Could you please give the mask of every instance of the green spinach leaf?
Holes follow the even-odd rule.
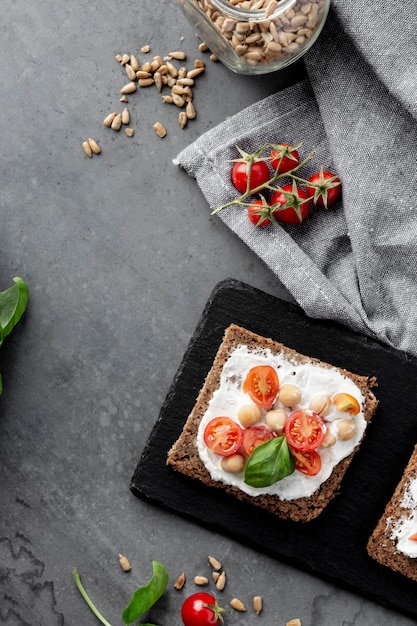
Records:
[[[281,436],[272,439],[256,447],[249,458],[245,470],[245,483],[256,488],[267,487],[289,475],[295,471],[295,462],[290,450],[287,440],[285,436]]]
[[[130,604],[123,610],[122,618],[125,624],[131,624],[143,614],[149,610],[163,594],[168,583],[168,574],[166,568],[160,562],[152,561],[153,570],[153,574],[151,579],[148,584],[136,590],[131,599]]]
[[[23,314],[26,308],[28,300],[28,287],[24,280],[18,277],[13,278],[15,284],[6,290],[0,293],[0,347],[7,336],[8,336],[19,321]]]

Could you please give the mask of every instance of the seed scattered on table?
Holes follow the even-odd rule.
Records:
[[[237,598],[233,598],[230,602],[230,606],[235,610],[241,612],[246,612],[246,607],[243,602],[239,599]]]
[[[186,577],[184,572],[182,572],[175,581],[174,586],[175,589],[180,590],[182,589],[185,583]]]
[[[165,137],[167,133],[166,129],[165,128],[160,122],[156,122],[153,126],[154,129],[157,135],[161,138]]]
[[[286,626],[302,626],[301,621],[300,619],[296,618],[291,620],[286,623]]]
[[[122,115],[120,114],[116,114],[111,124],[111,128],[116,131],[120,130],[122,123]]]
[[[263,600],[261,596],[255,596],[253,599],[253,607],[256,614],[257,615],[259,615],[261,613],[263,606]]]
[[[194,583],[197,585],[202,586],[207,585],[209,581],[207,577],[199,575],[196,575],[194,578]]]
[[[125,131],[126,136],[130,138],[132,138],[134,136],[135,132],[136,131],[132,128],[126,128]]]
[[[88,141],[84,141],[83,143],[82,141],[82,146],[85,153],[89,158],[92,158],[92,151]]]
[[[220,570],[222,567],[222,565],[220,561],[216,558],[210,555],[209,554],[208,559],[210,564],[214,570]]]
[[[119,554],[119,563],[123,571],[128,572],[131,570],[131,565],[129,561],[126,557],[121,554]]]
[[[188,120],[187,113],[184,111],[180,111],[178,118],[179,127],[183,129],[187,124]]]
[[[130,120],[130,114],[127,108],[125,107],[122,112],[121,114],[121,118],[122,124],[127,125],[129,124]]]
[[[99,154],[101,153],[101,149],[97,142],[92,138],[88,138],[88,143],[93,154]]]
[[[106,116],[106,117],[103,122],[104,125],[110,128],[117,114],[117,112],[113,112]]]
[[[135,82],[131,81],[121,88],[120,93],[124,94],[128,94],[136,92],[137,88],[137,86]]]
[[[220,591],[224,590],[226,583],[226,574],[224,570],[223,570],[219,576],[215,584],[216,589],[219,591]]]

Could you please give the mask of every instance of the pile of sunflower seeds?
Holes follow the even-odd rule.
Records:
[[[178,50],[169,53],[163,57],[156,55],[151,59],[140,63],[136,55],[124,53],[116,55],[116,59],[123,68],[128,80],[120,90],[121,96],[120,100],[124,103],[128,103],[128,97],[139,89],[144,88],[153,88],[160,94],[163,103],[172,104],[178,108],[178,123],[181,128],[185,128],[189,120],[196,119],[196,112],[193,100],[194,96],[193,91],[196,78],[205,72],[205,62],[199,59],[194,60],[193,67],[189,68],[183,63],[187,60],[185,52]],[[104,119],[104,124],[116,130],[120,129],[123,124],[129,124],[128,112],[126,107],[122,113],[112,112]],[[161,138],[166,135],[166,130],[162,123],[158,121],[152,125],[156,133]],[[126,128],[127,136],[132,136],[133,129]],[[151,49],[147,46],[142,48],[142,52],[148,53]],[[199,50],[204,50],[202,45]]]
[[[157,55],[148,60],[141,62],[135,54],[117,54],[115,58],[123,69],[127,80],[120,90],[120,102],[126,105],[129,101],[129,97],[140,89],[154,89],[156,93],[160,95],[163,103],[173,105],[178,111],[178,123],[180,128],[184,129],[190,120],[196,119],[193,89],[197,78],[205,72],[206,64],[202,59],[196,59],[190,68],[186,66],[186,53],[180,50],[170,52],[164,57]],[[126,136],[130,138],[134,136],[136,130],[130,125],[131,117],[128,107],[124,106],[119,112],[113,111],[107,114],[103,121],[103,125],[115,131],[119,131],[124,127]],[[99,154],[101,150],[96,141],[90,138],[86,141],[81,142],[84,152],[90,158],[95,154]],[[160,121],[153,122],[153,128],[158,137],[163,138],[168,133],[165,127]],[[150,52],[150,46],[143,46],[140,51],[147,56]],[[208,48],[205,43],[200,43],[199,48],[200,52],[207,52]],[[210,60],[214,62],[218,59],[214,54],[210,54]]]

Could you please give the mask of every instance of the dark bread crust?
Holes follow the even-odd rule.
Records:
[[[397,550],[395,541],[390,538],[391,533],[389,522],[390,519],[397,520],[405,516],[407,517],[413,510],[404,508],[401,503],[410,482],[417,477],[417,446],[416,446],[404,472],[401,480],[398,484],[391,499],[387,505],[383,514],[374,530],[367,544],[367,552],[377,562],[393,570],[401,573],[407,577],[417,581],[417,558],[411,558]]]
[[[365,399],[364,415],[367,422],[369,422],[377,407],[378,402],[370,388],[376,385],[376,379],[358,375],[301,354],[271,339],[260,336],[232,323],[226,330],[221,344],[192,411],[187,420],[180,436],[168,453],[167,462],[173,469],[198,480],[211,487],[220,488],[239,499],[260,507],[281,518],[296,521],[307,522],[317,517],[338,491],[343,477],[359,445],[355,449],[348,457],[339,462],[331,475],[312,496],[289,501],[285,501],[276,496],[269,495],[249,496],[236,487],[227,485],[212,479],[199,456],[196,444],[196,435],[200,421],[205,413],[214,392],[219,386],[223,365],[234,349],[241,345],[246,345],[249,350],[270,349],[274,354],[283,353],[287,359],[296,364],[308,362],[318,364],[322,367],[335,369],[351,379],[360,389]]]

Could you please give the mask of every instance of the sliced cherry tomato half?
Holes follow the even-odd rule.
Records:
[[[317,475],[320,471],[322,466],[320,454],[314,450],[309,451],[305,451],[297,450],[291,447],[291,452],[294,458],[295,462],[295,468],[300,472],[309,476],[313,476]]]
[[[243,451],[246,456],[250,456],[255,448],[271,439],[275,436],[268,426],[264,424],[258,424],[244,429],[243,434],[242,447]]]
[[[359,414],[361,408],[358,402],[355,397],[349,394],[345,393],[338,393],[333,396],[331,400],[334,405],[338,411],[346,412],[352,416]]]
[[[221,456],[229,456],[237,452],[241,445],[242,444],[243,432],[242,428],[233,420],[227,417],[220,416],[211,420],[207,425],[204,431],[204,442],[211,451]]]
[[[284,432],[290,446],[296,450],[309,451],[314,450],[323,443],[326,433],[326,426],[323,420],[318,414],[313,411],[309,410],[298,409],[289,414],[284,426]]]
[[[272,406],[277,396],[279,389],[279,381],[277,373],[274,368],[268,365],[260,365],[252,368],[249,372],[243,385],[243,391],[249,394],[254,403],[261,407],[268,408]]]

